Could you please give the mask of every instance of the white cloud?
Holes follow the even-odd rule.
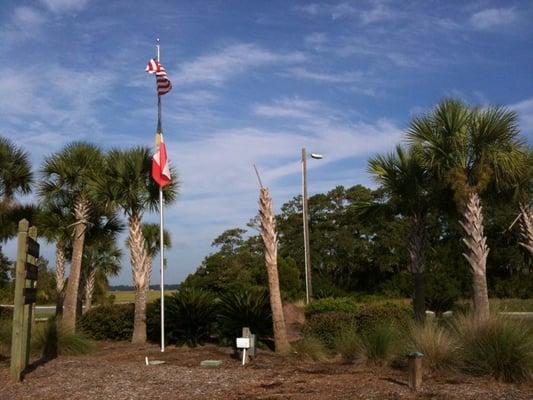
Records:
[[[363,77],[363,74],[359,72],[352,72],[338,73],[336,74],[310,71],[303,67],[295,67],[289,69],[289,73],[297,78],[302,79],[306,79],[325,82],[328,83],[344,83],[360,81]]]
[[[253,44],[235,44],[222,49],[214,54],[205,55],[201,56],[194,60],[180,65],[177,76],[174,80],[179,84],[203,83],[219,85],[236,75],[246,72],[251,68],[264,66],[264,65],[297,63],[305,60],[305,56],[300,52],[284,53],[273,52]]]
[[[520,126],[522,133],[531,140],[533,141],[533,97],[514,104],[509,107],[514,110],[518,113],[520,122]]]
[[[71,12],[80,11],[84,9],[89,1],[90,0],[40,0],[48,9],[54,13]]]
[[[325,15],[331,17],[331,19],[335,20],[347,18],[357,18],[359,22],[363,25],[371,24],[377,22],[397,18],[402,15],[398,10],[391,8],[380,2],[371,2],[368,7],[361,5],[356,6],[352,3],[346,2],[341,2],[334,4],[314,3],[303,6],[296,6],[294,10],[312,16]]]
[[[489,30],[496,29],[502,26],[507,25],[517,20],[518,14],[514,8],[490,8],[478,12],[474,14],[470,17],[470,22],[475,29],[482,30]]]

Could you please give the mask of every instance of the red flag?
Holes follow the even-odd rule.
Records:
[[[152,159],[152,177],[158,184],[162,188],[169,184],[171,179],[170,171],[167,156],[166,147],[164,142],[162,133],[158,132],[156,135],[156,145],[157,149]]]

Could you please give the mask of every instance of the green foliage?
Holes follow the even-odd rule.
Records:
[[[399,332],[395,325],[391,324],[381,323],[368,330],[361,335],[360,348],[360,355],[366,359],[368,363],[372,364],[381,365],[385,364],[390,361],[401,352],[401,345]]]
[[[317,299],[305,306],[305,313],[307,317],[317,314],[329,312],[334,312],[353,313],[360,309],[361,304],[354,298],[350,297],[342,297],[338,298],[332,297]]]
[[[97,340],[131,340],[133,330],[134,308],[133,304],[127,304],[123,305],[99,306],[86,312],[80,319],[78,323],[79,329],[90,337]]]
[[[307,318],[302,332],[304,336],[311,336],[319,338],[328,348],[333,348],[333,341],[339,334],[341,332],[345,330],[357,329],[357,322],[356,318],[353,314],[345,312],[323,312],[325,313],[314,314]]]
[[[361,355],[362,351],[362,344],[361,339],[357,333],[356,329],[348,327],[348,328],[342,330],[337,333],[333,340],[333,347],[335,351],[341,355],[344,361],[348,362],[352,362],[357,359]]]
[[[233,341],[236,337],[240,336],[243,327],[249,327],[252,332],[256,334],[259,340],[264,340],[272,336],[272,316],[268,293],[263,290],[252,290],[235,291],[226,293],[220,297],[221,302],[218,317],[218,328],[221,336],[226,339]]]
[[[46,357],[53,357],[57,355],[68,355],[85,354],[91,351],[94,347],[93,342],[86,336],[79,332],[74,332],[63,329],[57,325],[55,318],[49,318],[46,324],[42,324],[35,326],[32,330],[31,352],[36,353],[41,353]]]
[[[217,303],[215,297],[210,293],[199,289],[189,288],[185,288],[177,291],[170,296],[165,296],[165,321],[166,339],[168,343],[186,343],[190,346],[195,346],[203,344],[210,339],[217,313]],[[147,329],[149,339],[155,342],[160,342],[160,300],[156,300],[147,311],[147,319],[148,324]]]
[[[436,322],[428,321],[423,325],[412,325],[409,330],[409,349],[424,354],[424,364],[434,370],[450,369],[454,368],[457,364],[459,356],[459,350],[457,341],[445,327],[439,326]]]
[[[1,307],[0,305],[0,320],[12,320],[13,318],[13,308],[11,307]]]
[[[293,345],[296,355],[302,358],[308,358],[314,361],[322,361],[326,358],[327,350],[323,342],[317,336],[307,335]]]
[[[530,326],[523,322],[507,319],[492,317],[488,320],[483,322],[479,322],[464,316],[456,321],[454,327],[461,340],[460,348],[462,357],[462,366],[466,372],[476,375],[491,375],[500,380],[507,382],[523,382],[531,379],[533,371],[533,333]]]

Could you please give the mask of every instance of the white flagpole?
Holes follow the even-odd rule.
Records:
[[[165,338],[164,315],[164,236],[163,213],[163,193],[161,185],[159,189],[160,215],[160,279],[161,313],[160,311],[161,319],[161,352],[165,352]],[[160,134],[161,132],[161,98],[158,93],[158,128]],[[158,37],[156,46],[157,48],[157,61],[160,62],[160,42]]]

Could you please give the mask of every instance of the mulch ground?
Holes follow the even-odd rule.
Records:
[[[126,343],[100,342],[97,350],[88,355],[76,356],[61,356],[35,368],[26,375],[23,383],[12,383],[9,378],[9,366],[7,360],[0,360],[0,400],[37,399],[42,400],[121,399],[222,399],[253,400],[282,399],[306,400],[339,399],[482,399],[529,400],[533,398],[533,384],[516,385],[500,383],[488,378],[475,378],[454,373],[425,374],[423,388],[414,394],[407,386],[407,373],[405,369],[379,368],[370,368],[364,365],[344,364],[340,361],[318,362],[303,361],[293,357],[280,357],[266,351],[260,351],[255,359],[245,367],[240,365],[240,361],[231,357],[232,349],[207,346],[193,349],[185,347],[168,347],[164,354],[155,345],[137,346]],[[223,360],[223,365],[215,369],[200,368],[200,362],[207,359]],[[151,360],[164,360],[166,364],[145,366],[145,355]]]

